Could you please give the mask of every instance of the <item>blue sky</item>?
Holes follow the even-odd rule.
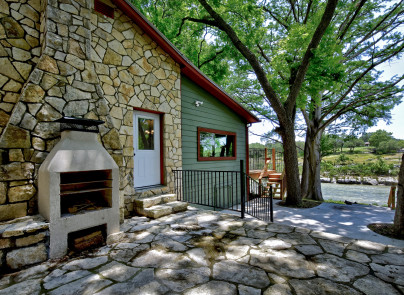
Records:
[[[382,129],[393,133],[393,136],[398,139],[404,139],[404,100],[401,104],[395,107],[392,112],[392,124],[388,125],[383,121],[378,123],[377,126],[373,127],[368,130],[369,132],[373,132],[379,129]],[[403,74],[404,70],[404,57],[401,60],[393,62],[384,66],[383,68],[385,72],[386,77],[390,77],[394,75],[399,75]]]

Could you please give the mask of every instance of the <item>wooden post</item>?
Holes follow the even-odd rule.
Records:
[[[272,150],[272,160],[273,168],[272,170],[276,171],[276,153],[274,147]]]
[[[392,186],[390,190],[390,192],[388,200],[388,207],[391,207],[392,210],[395,209],[395,197],[396,187],[394,186]]]

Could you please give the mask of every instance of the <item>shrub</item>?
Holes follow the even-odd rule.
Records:
[[[365,176],[374,176],[389,175],[394,176],[398,175],[398,169],[392,164],[388,164],[380,157],[378,157],[376,162],[358,164],[352,163],[341,163],[337,165],[329,161],[321,161],[321,172],[328,175],[329,177],[333,177],[337,175]],[[344,155],[344,159],[346,162],[346,158],[350,159]],[[336,162],[341,162],[338,158]]]
[[[394,140],[384,141],[386,142],[381,142],[377,148],[376,149],[376,153],[378,154],[382,154],[393,153],[397,152],[398,149],[399,151],[400,146],[398,141],[393,139]]]
[[[377,175],[387,175],[389,174],[389,170],[393,169],[395,167],[391,167],[391,165],[387,165],[387,163],[379,156],[376,163],[372,163],[371,166],[371,172]]]
[[[343,154],[340,154],[336,161],[338,163],[346,163],[351,161],[351,160],[346,154],[342,153]]]

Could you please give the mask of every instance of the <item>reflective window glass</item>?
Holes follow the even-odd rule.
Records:
[[[141,150],[154,150],[154,120],[152,119],[138,117],[138,149]]]

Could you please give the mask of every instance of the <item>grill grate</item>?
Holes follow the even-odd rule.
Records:
[[[99,132],[98,125],[105,123],[104,121],[81,118],[69,117],[64,117],[54,121],[60,123],[60,131],[70,130],[88,132],[98,133]]]

